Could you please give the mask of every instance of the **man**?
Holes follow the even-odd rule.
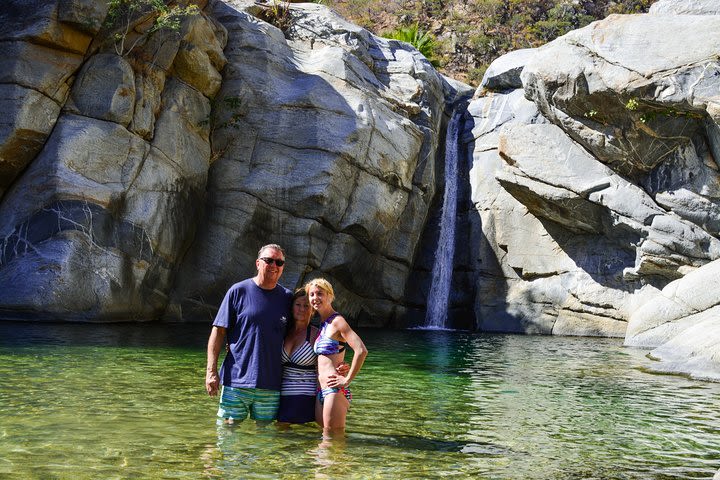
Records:
[[[241,422],[248,417],[260,422],[268,422],[275,419],[279,403],[281,379],[281,361],[280,354],[283,341],[285,324],[289,313],[292,295],[291,291],[278,284],[285,262],[284,251],[279,245],[269,244],[261,248],[256,259],[257,275],[234,285],[227,292],[214,321],[208,344],[206,379],[206,389],[209,395],[215,396],[222,385],[218,415],[227,423]],[[228,351],[218,376],[217,364],[220,353],[226,345],[227,338]]]

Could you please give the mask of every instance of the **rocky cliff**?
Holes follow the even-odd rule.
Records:
[[[496,61],[488,70],[481,89],[469,108],[465,147],[471,160],[470,183],[472,202],[465,220],[471,232],[479,232],[470,263],[463,265],[476,276],[476,321],[479,329],[560,334],[627,336],[626,344],[659,347],[653,355],[666,359],[673,358],[679,372],[692,370],[678,360],[691,358],[706,371],[720,371],[714,310],[720,302],[714,274],[720,253],[718,238],[720,136],[718,107],[720,99],[720,16],[705,15],[709,4],[662,1],[646,15],[613,16],[570,33],[538,49],[515,52]]]
[[[272,240],[286,247],[288,260],[283,279],[286,285],[299,286],[311,275],[327,275],[338,289],[338,307],[365,325],[397,324],[404,315],[404,289],[435,190],[435,158],[441,150],[445,108],[458,93],[420,54],[406,44],[379,38],[347,22],[323,6],[314,4],[291,5],[289,26],[283,31],[259,19],[261,7],[233,2],[213,3],[211,12],[229,31],[226,53],[228,61],[218,98],[217,127],[213,133],[213,144],[217,157],[210,172],[206,210],[194,246],[179,272],[168,315],[207,317],[227,286],[240,276],[251,273],[258,246]]]
[[[301,285],[308,274],[328,276],[338,286],[339,307],[365,324],[381,325],[402,318],[404,290],[435,189],[436,154],[441,150],[446,106],[466,87],[448,82],[416,51],[406,44],[378,38],[336,16],[324,6],[309,4],[279,9],[247,2],[213,2],[180,16],[179,28],[158,28],[156,11],[109,12],[103,0],[57,0],[28,7],[27,2],[5,2],[2,11],[3,85],[6,119],[3,125],[0,165],[0,313],[6,318],[103,320],[208,319],[229,285],[253,272],[256,252],[263,243],[276,242],[286,247],[288,259],[283,281],[291,287]]]
[[[220,72],[226,63],[223,51],[226,37],[225,28],[205,14],[188,15],[179,30],[152,32],[152,19],[140,12],[131,19],[138,27],[126,34],[104,21],[108,10],[107,2],[60,0],[53,2],[6,1],[2,8],[2,34],[5,117],[2,127],[2,201],[0,205],[0,306],[3,317],[20,318],[103,320],[156,318],[164,312],[169,290],[175,284],[173,274],[193,239],[201,214],[211,156],[209,127],[201,122],[211,114],[211,99],[220,87]],[[112,40],[116,34],[135,49],[124,51]]]
[[[513,52],[491,65],[478,92],[442,76],[410,45],[374,36],[318,4],[262,4],[244,1],[211,1],[182,12],[176,26],[161,28],[152,9],[130,12],[121,23],[102,0],[7,1],[0,11],[1,89],[5,115],[0,127],[0,316],[7,319],[132,320],[209,320],[228,285],[251,274],[259,246],[276,241],[288,249],[283,283],[294,288],[316,274],[328,277],[338,288],[337,307],[362,326],[404,326],[423,322],[440,225],[445,151],[458,152],[458,198],[449,325],[486,331],[626,337],[627,344],[651,347],[680,371],[693,369],[682,361],[692,358],[706,371],[718,370],[716,317],[720,247],[720,93],[720,17],[712,2],[660,0],[647,15],[612,16],[535,49]],[[455,130],[447,146],[445,129],[454,110]]]

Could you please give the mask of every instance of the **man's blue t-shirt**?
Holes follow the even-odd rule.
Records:
[[[229,349],[220,370],[220,378],[223,385],[238,388],[259,388],[273,390],[280,390],[281,380],[281,352],[287,318],[290,312],[292,293],[278,284],[273,290],[263,290],[250,278],[232,286],[227,292],[214,321],[213,325],[227,329],[227,338]]]

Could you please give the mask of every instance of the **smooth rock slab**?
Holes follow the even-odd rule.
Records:
[[[99,54],[91,57],[83,66],[74,84],[66,109],[73,113],[103,120],[114,122],[127,127],[133,117],[135,101],[135,75],[132,67],[123,57],[112,54]]]
[[[715,0],[659,0],[651,6],[648,13],[660,15],[720,15],[720,4]]]
[[[535,49],[520,49],[508,53],[498,58],[492,62],[485,73],[479,87],[495,91],[511,90],[523,88],[522,81],[520,75],[525,65],[534,55]]]

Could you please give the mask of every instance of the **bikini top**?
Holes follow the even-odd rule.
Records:
[[[322,324],[318,336],[315,341],[314,346],[314,352],[318,355],[331,355],[343,352],[347,346],[347,342],[342,342],[325,335],[327,326],[332,323],[333,319],[340,314],[334,311]]]
[[[308,324],[305,341],[299,346],[289,355],[283,346],[282,350],[281,359],[284,368],[285,367],[295,368],[303,370],[316,370],[317,359],[310,342],[311,327]]]

